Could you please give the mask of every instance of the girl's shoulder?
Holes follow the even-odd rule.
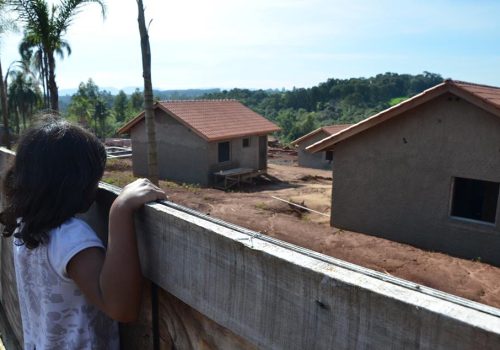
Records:
[[[58,227],[52,230],[49,235],[51,243],[61,243],[63,242],[68,244],[80,242],[90,240],[94,241],[96,239],[100,241],[96,233],[86,222],[81,219],[73,217],[68,220]]]
[[[81,230],[90,231],[94,232],[90,226],[83,220],[79,218],[75,217],[72,217],[66,221],[58,227],[52,230],[55,232],[60,231],[64,231]]]
[[[50,263],[61,277],[67,278],[66,267],[72,257],[84,249],[92,247],[104,248],[104,245],[92,228],[83,220],[76,218],[71,218],[60,226],[52,230],[49,235],[48,254]]]

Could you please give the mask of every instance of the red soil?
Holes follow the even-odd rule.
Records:
[[[296,167],[296,154],[275,152],[271,158],[268,171],[271,181],[259,181],[256,185],[244,187],[228,192],[215,189],[176,185],[169,182],[160,182],[172,201],[236,224],[303,247],[337,258],[481,303],[500,308],[500,268],[477,261],[464,260],[439,253],[426,251],[407,245],[359,233],[340,230],[329,226],[329,218],[315,213],[304,211],[273,198],[273,196],[298,203],[309,208],[330,215],[331,172],[300,167]],[[113,178],[115,184],[122,185],[131,179],[130,161],[121,161],[111,164],[104,178]]]

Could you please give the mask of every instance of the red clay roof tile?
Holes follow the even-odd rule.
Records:
[[[248,108],[236,100],[179,100],[175,101],[162,101],[155,104],[155,109],[160,108],[179,121],[192,129],[199,135],[208,141],[212,141],[252,135],[261,135],[271,133],[280,130],[279,127],[262,116]],[[144,112],[118,130],[119,133],[127,133],[139,122],[144,118]]]
[[[326,133],[328,135],[332,135],[337,133],[353,125],[354,124],[336,124],[334,125],[324,126],[317,129],[307,134],[302,136],[295,140],[291,142],[292,145],[296,145],[300,143],[305,140],[306,140],[322,131]]]
[[[450,92],[457,95],[486,110],[500,117],[500,88],[491,86],[477,84],[461,81],[456,81],[449,79],[442,83],[428,89],[396,105],[378,113],[362,121],[325,138],[305,148],[310,152],[314,153],[330,149],[337,143],[381,123],[398,116],[404,112],[445,93]]]

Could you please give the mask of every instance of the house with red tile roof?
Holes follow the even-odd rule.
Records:
[[[500,88],[458,81],[447,80],[440,84],[335,134],[329,136],[306,148],[312,152],[323,152],[331,150],[334,158],[331,215],[331,225],[343,229],[365,233],[464,258],[481,260],[500,266],[500,211],[499,200],[500,178]]]
[[[215,173],[236,169],[251,171],[265,170],[267,166],[267,135],[279,130],[278,126],[235,100],[178,100],[157,102],[154,106],[160,178],[203,185],[212,185]],[[144,114],[143,112],[119,129],[118,134],[131,134],[133,169],[135,175],[142,176],[147,175],[147,143]]]
[[[292,144],[297,147],[298,159],[298,165],[302,167],[307,167],[321,169],[331,169],[332,167],[333,154],[331,150],[313,153],[306,150],[307,147],[327,137],[337,133],[351,126],[353,124],[339,124],[335,125],[323,126],[293,141]]]

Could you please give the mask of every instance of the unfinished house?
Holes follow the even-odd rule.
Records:
[[[445,252],[457,256],[472,259],[478,259],[500,266],[500,216],[499,203],[500,171],[500,88],[457,81],[448,80],[393,107],[383,111],[351,127],[309,146],[307,150],[313,152],[333,151],[335,180],[332,188],[331,225],[343,229],[365,233],[409,244],[429,250]]]
[[[341,124],[337,125],[323,126],[293,141],[292,144],[297,147],[298,157],[298,166],[321,169],[331,169],[332,167],[333,154],[331,150],[313,153],[305,149],[309,146],[327,137],[335,134],[351,126],[353,124]]]
[[[157,102],[154,106],[159,172],[161,178],[181,182],[199,184],[203,186],[212,185],[218,180],[223,181],[227,178],[237,181],[241,178],[263,172],[267,167],[267,134],[280,130],[277,126],[235,100],[180,100]],[[147,174],[147,142],[144,111],[117,131],[121,134],[130,134],[132,141],[132,154],[134,176],[143,176]]]

